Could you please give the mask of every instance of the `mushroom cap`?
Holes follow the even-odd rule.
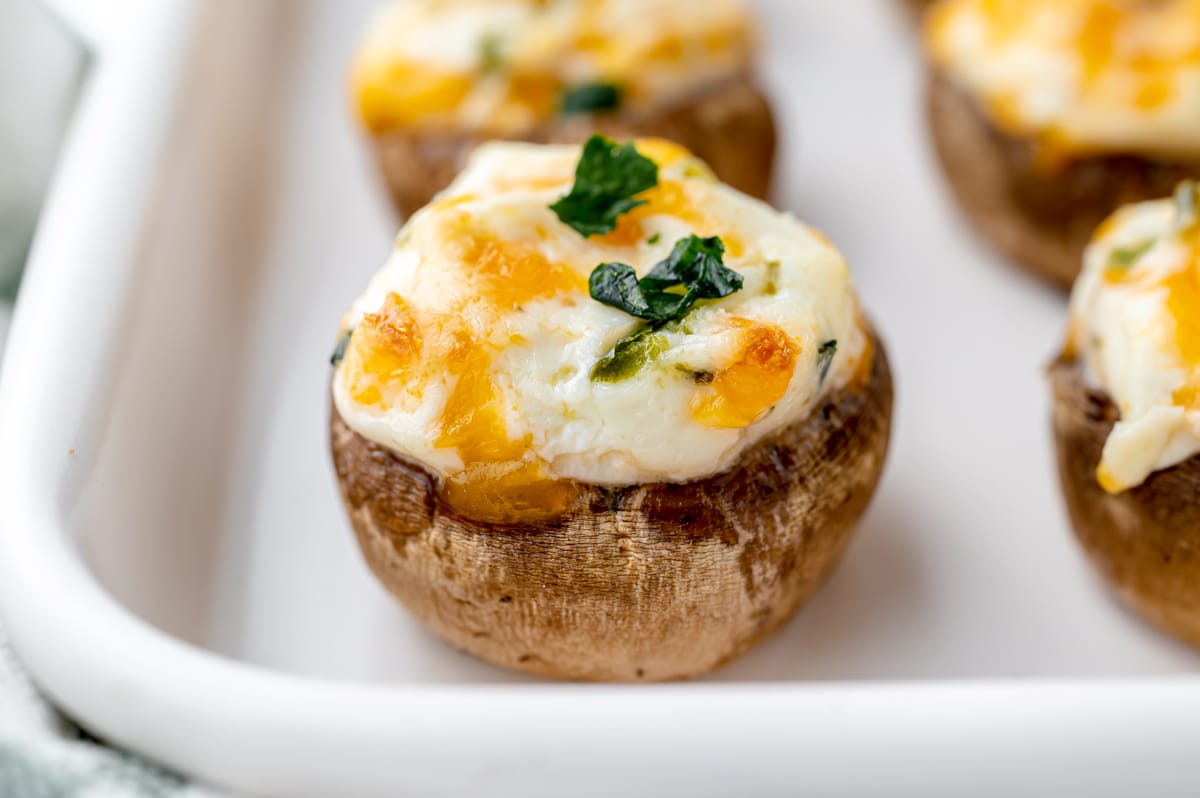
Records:
[[[1080,270],[1084,251],[1097,227],[1113,212],[1123,205],[1170,196],[1179,182],[1200,177],[1200,163],[1176,163],[1129,154],[1082,156],[1049,167],[1033,140],[1011,137],[995,127],[968,93],[935,69],[928,88],[929,117],[934,145],[949,186],[972,225],[994,247],[1021,266],[1065,290],[1069,289]]]
[[[598,132],[620,140],[653,137],[676,141],[708,164],[722,181],[761,200],[769,197],[776,149],[776,128],[770,103],[750,76],[740,76],[721,82],[648,113],[621,112],[561,119],[529,132],[522,140],[533,143],[581,143]],[[405,219],[420,209],[460,173],[470,154],[491,137],[475,131],[429,131],[399,128],[373,137],[377,159],[397,210]]]

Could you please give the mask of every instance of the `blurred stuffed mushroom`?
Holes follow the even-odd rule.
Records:
[[[931,9],[926,22],[926,42],[931,65],[930,112],[935,143],[948,181],[968,218],[993,245],[1020,264],[1067,289],[1078,273],[1084,249],[1099,224],[1121,206],[1169,195],[1180,180],[1200,178],[1200,0],[942,0]]]
[[[707,162],[724,182],[764,199],[769,191],[775,151],[775,129],[771,108],[753,76],[758,46],[753,15],[743,0],[638,0],[395,0],[382,7],[372,21],[353,65],[353,93],[358,115],[373,139],[382,171],[399,212],[408,217],[449,184],[477,144],[493,139],[535,142],[582,142],[597,130],[619,138],[653,136],[679,141]]]
[[[1054,418],[1061,483],[1076,535],[1096,567],[1130,605],[1162,628],[1200,646],[1200,479],[1200,218],[1198,185],[1185,182],[1173,198],[1124,207],[1101,227],[1086,254],[1083,272],[1073,291],[1067,350],[1051,370],[1055,401]]]

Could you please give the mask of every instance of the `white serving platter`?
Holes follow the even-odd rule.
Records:
[[[1064,299],[1006,267],[966,232],[939,181],[924,133],[920,57],[899,0],[762,0],[768,39],[763,73],[779,108],[784,148],[778,203],[821,228],[843,247],[897,370],[898,410],[888,477],[837,575],[783,632],[735,664],[695,684],[632,687],[549,684],[508,674],[450,650],[421,630],[367,574],[340,508],[326,448],[328,357],[340,315],[385,256],[396,227],[346,104],[344,71],[370,0],[125,0],[110,20],[79,2],[99,54],[61,166],[14,322],[0,397],[0,605],[13,643],[45,691],[95,733],[216,785],[277,798],[461,795],[731,796],[1196,795],[1200,788],[1200,656],[1152,632],[1110,600],[1074,547],[1056,491],[1043,367],[1062,338]]]

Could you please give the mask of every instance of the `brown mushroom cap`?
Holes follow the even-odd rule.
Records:
[[[1153,474],[1141,485],[1117,495],[1109,495],[1098,484],[1096,473],[1105,443],[1120,413],[1106,392],[1087,387],[1077,360],[1061,359],[1051,367],[1050,374],[1054,395],[1054,424],[1058,462],[1062,488],[1075,533],[1093,563],[1127,603],[1159,627],[1195,645],[1200,645],[1200,501],[1200,457],[1194,457],[1179,465]]]
[[[483,523],[459,516],[444,500],[438,477],[421,465],[350,430],[334,409],[331,429],[335,468],[360,546],[373,572],[424,624],[453,645],[498,665],[551,677],[604,681],[669,680],[702,674],[738,656],[788,620],[835,566],[873,493],[884,465],[890,430],[892,383],[886,355],[877,340],[870,376],[836,393],[808,419],[791,426],[747,450],[732,470],[688,485],[648,484],[618,489],[579,484],[575,504],[560,518],[545,522]]]
[[[580,143],[597,131],[618,139],[658,137],[678,142],[708,164],[721,180],[746,193],[765,199],[769,196],[776,146],[776,130],[769,102],[750,78],[743,76],[721,82],[672,105],[639,115],[620,113],[564,119],[530,132],[523,140],[535,143]],[[402,217],[410,216],[425,205],[460,173],[470,153],[490,137],[473,132],[397,130],[375,136],[377,157],[394,202]]]
[[[1180,181],[1200,177],[1200,163],[1178,163],[1127,155],[1082,157],[1049,167],[1038,156],[1038,146],[1031,140],[1009,137],[991,124],[972,97],[935,70],[928,89],[930,123],[936,150],[951,189],[973,225],[998,250],[1036,274],[1067,290],[1079,272],[1083,253],[1097,227],[1118,208],[1128,204],[1170,196]]]

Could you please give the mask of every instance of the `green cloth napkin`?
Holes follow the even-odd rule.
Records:
[[[189,784],[180,778],[133,756],[113,750],[91,737],[51,708],[33,686],[9,647],[4,630],[0,626],[0,798],[217,798],[216,794]]]

